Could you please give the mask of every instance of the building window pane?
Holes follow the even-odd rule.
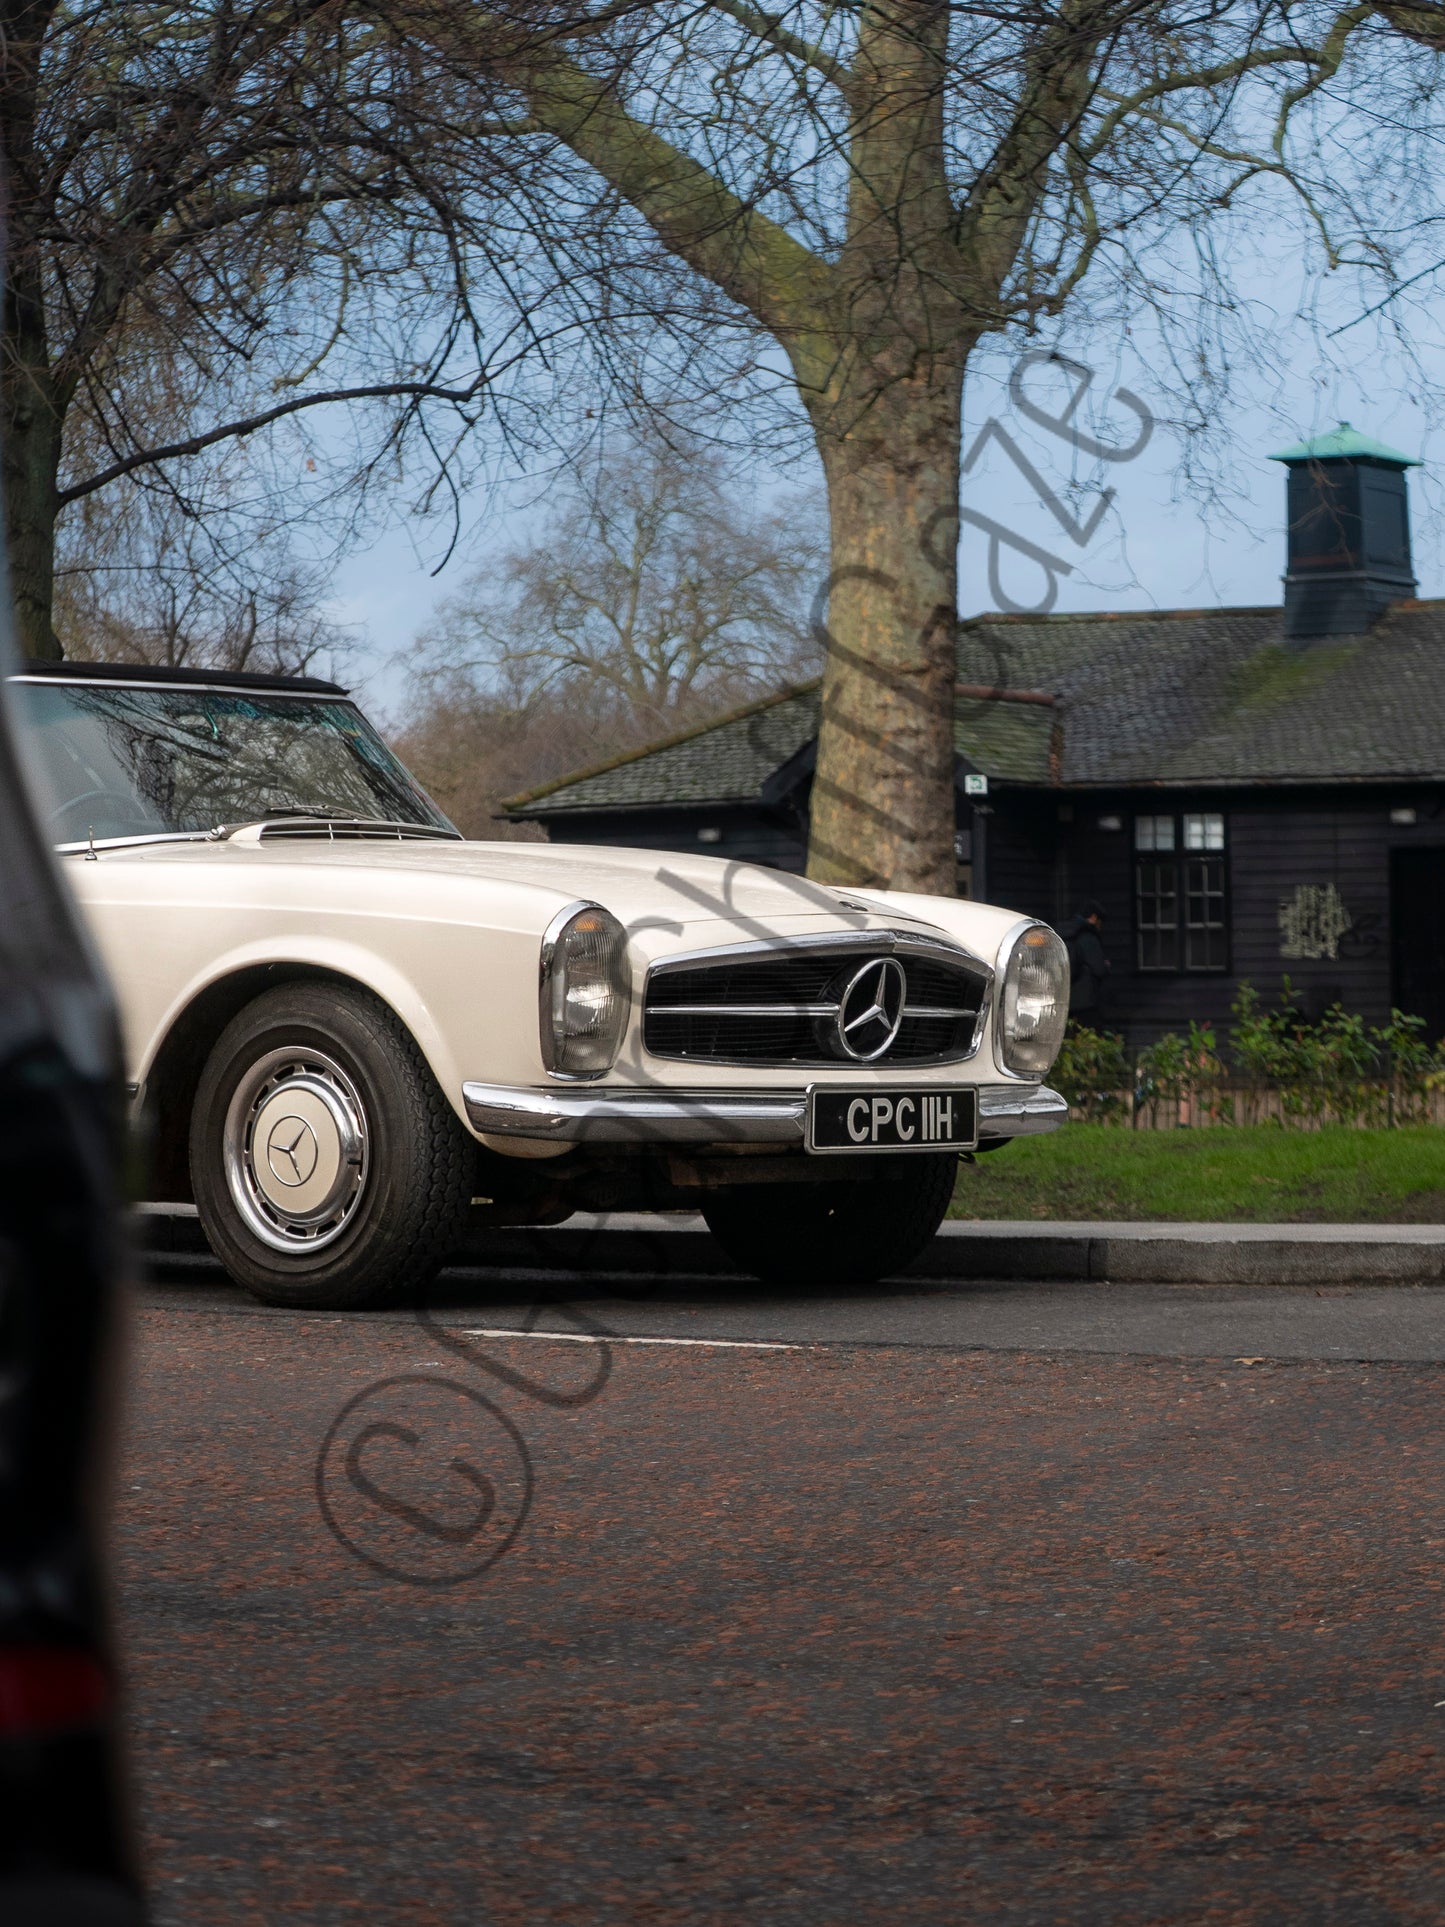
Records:
[[[1140,851],[1172,851],[1175,846],[1175,818],[1171,815],[1144,815],[1135,818],[1135,848]]]
[[[1177,866],[1173,860],[1162,861],[1146,858],[1138,861],[1136,867],[1136,922],[1138,949],[1138,966],[1141,971],[1172,970],[1179,968],[1179,912]]]
[[[1228,966],[1224,861],[1217,858],[1187,859],[1184,865],[1185,879],[1185,968],[1193,970],[1224,970]]]
[[[1228,892],[1225,815],[1221,812],[1186,812],[1179,815],[1142,815],[1135,818],[1136,955],[1140,971],[1223,971],[1229,969]]]

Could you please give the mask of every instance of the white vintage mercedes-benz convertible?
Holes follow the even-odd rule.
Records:
[[[978,903],[877,891],[840,891],[756,866],[662,852],[463,841],[338,687],[321,681],[64,664],[38,666],[11,682],[40,809],[118,991],[134,1095],[148,1128],[151,1197],[195,1203],[206,1238],[232,1277],[264,1300],[303,1307],[367,1305],[417,1286],[478,1224],[557,1223],[578,1209],[697,1209],[742,1267],[778,1282],[873,1279],[912,1260],[939,1227],[962,1153],[1060,1124],[1067,1106],[1042,1083],[1061,1041],[1069,996],[1067,955],[1045,924]]]

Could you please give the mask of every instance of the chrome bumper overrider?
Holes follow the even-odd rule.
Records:
[[[705,1143],[709,1142],[796,1143],[803,1140],[807,1094],[804,1090],[780,1090],[767,1093],[662,1089],[558,1090],[466,1083],[462,1091],[468,1118],[478,1133],[522,1136],[568,1142]],[[1055,1091],[1040,1086],[980,1086],[980,1139],[991,1140],[1054,1130],[1066,1120],[1068,1102]]]

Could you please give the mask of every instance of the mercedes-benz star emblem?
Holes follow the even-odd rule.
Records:
[[[885,1054],[898,1036],[906,1001],[906,976],[902,965],[896,958],[886,957],[869,960],[854,973],[841,994],[836,1019],[837,1041],[845,1055],[859,1062],[873,1061]]]
[[[312,1127],[304,1120],[293,1115],[280,1119],[269,1132],[266,1149],[267,1161],[273,1175],[279,1183],[291,1188],[303,1186],[314,1174],[319,1158],[319,1148]]]

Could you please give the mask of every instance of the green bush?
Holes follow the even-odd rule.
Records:
[[[1071,1025],[1049,1079],[1080,1115],[1091,1121],[1118,1121],[1126,1114],[1132,1075],[1128,1051],[1121,1034],[1097,1031],[1084,1026]]]
[[[1157,1123],[1158,1104],[1163,1101],[1178,1101],[1187,1096],[1213,1090],[1226,1076],[1213,1027],[1191,1022],[1187,1033],[1168,1032],[1139,1052],[1135,1074],[1135,1106],[1149,1109],[1151,1124]]]
[[[1291,981],[1285,978],[1277,1008],[1270,1010],[1250,983],[1242,983],[1231,1008],[1230,1049],[1235,1064],[1260,1092],[1248,1106],[1250,1122],[1263,1108],[1264,1091],[1277,1091],[1283,1123],[1317,1123],[1327,1118],[1356,1126],[1383,1125],[1427,1119],[1431,1092],[1445,1082],[1445,1042],[1432,1048],[1423,1040],[1424,1020],[1392,1008],[1387,1024],[1374,1027],[1336,1003],[1312,1024],[1299,1009]]]
[[[1286,977],[1277,1003],[1271,1007],[1249,981],[1241,983],[1232,1004],[1227,1044],[1222,1046],[1213,1026],[1191,1022],[1186,1032],[1167,1032],[1132,1058],[1121,1034],[1071,1025],[1051,1077],[1077,1116],[1090,1122],[1118,1123],[1132,1115],[1157,1126],[1161,1105],[1192,1100],[1211,1122],[1315,1127],[1327,1121],[1363,1128],[1429,1122],[1433,1094],[1445,1089],[1445,1040],[1433,1047],[1424,1040],[1424,1020],[1392,1009],[1388,1022],[1375,1026],[1336,1003],[1312,1022],[1301,1009],[1294,986]]]

